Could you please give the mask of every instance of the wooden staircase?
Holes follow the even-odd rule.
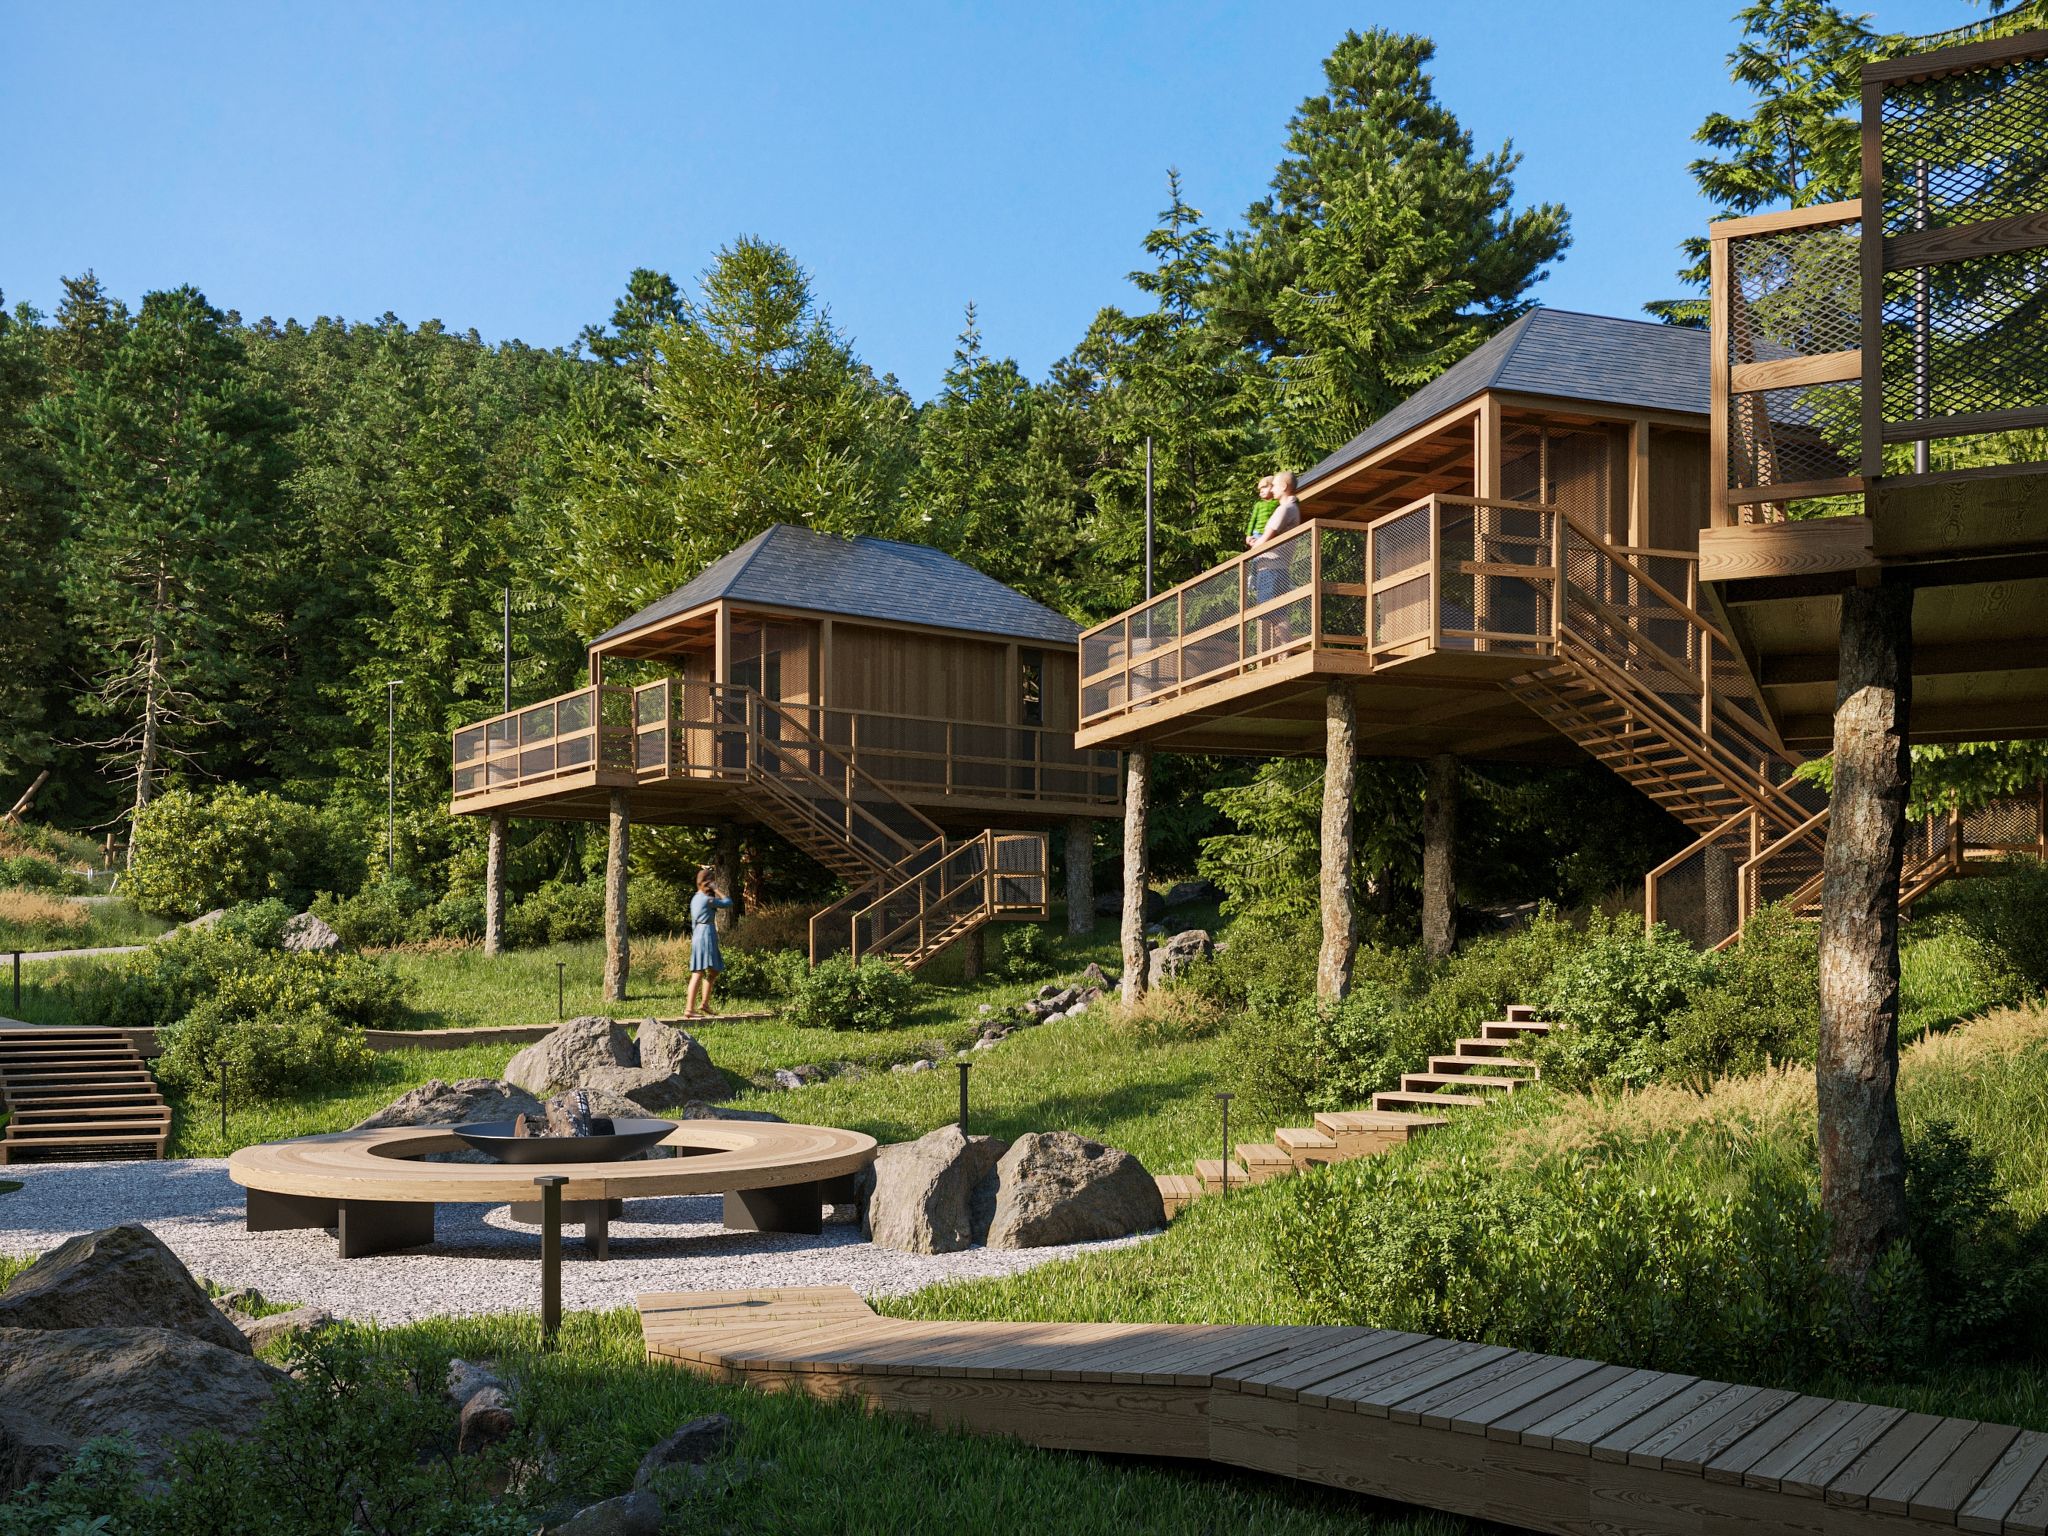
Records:
[[[68,1160],[103,1160],[163,1157],[172,1116],[143,1060],[126,1035],[117,1030],[23,1026],[0,1029],[0,1108],[8,1117],[0,1137],[0,1164]]]
[[[1369,1110],[1316,1113],[1311,1127],[1277,1128],[1270,1142],[1237,1143],[1232,1157],[1197,1160],[1193,1174],[1163,1174],[1155,1177],[1169,1219],[1201,1196],[1265,1183],[1315,1167],[1380,1155],[1448,1122],[1444,1112],[1484,1106],[1528,1086],[1541,1076],[1535,1062],[1521,1053],[1528,1043],[1548,1033],[1551,1027],[1525,1005],[1511,1005],[1504,1019],[1482,1023],[1479,1036],[1460,1039],[1453,1054],[1430,1056],[1427,1071],[1403,1075],[1400,1090],[1375,1094]]]

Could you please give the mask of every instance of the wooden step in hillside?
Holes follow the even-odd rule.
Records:
[[[8,1118],[0,1137],[0,1164],[40,1161],[161,1158],[170,1132],[171,1112],[137,1051],[126,1035],[117,1030],[44,1027],[0,1028],[0,1109]]]
[[[1483,1022],[1479,1036],[1458,1039],[1454,1054],[1430,1056],[1426,1072],[1404,1074],[1398,1091],[1375,1094],[1373,1109],[1393,1113],[1439,1109],[1466,1109],[1482,1106],[1528,1087],[1540,1079],[1540,1069],[1533,1058],[1523,1053],[1549,1032],[1551,1026],[1523,1004],[1508,1007],[1505,1019]]]

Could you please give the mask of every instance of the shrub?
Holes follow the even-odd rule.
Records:
[[[388,947],[406,942],[412,934],[416,920],[432,901],[428,893],[402,876],[364,885],[358,892],[345,896],[323,891],[312,901],[309,910],[328,924],[349,948]]]
[[[1414,1022],[1391,987],[1360,980],[1341,1003],[1332,1005],[1311,998],[1236,1016],[1228,1035],[1232,1082],[1252,1107],[1275,1118],[1306,1112],[1354,1108],[1418,1063],[1413,1036]]]
[[[1951,911],[1915,916],[1901,932],[1901,1035],[1905,1037],[1945,1027],[1998,1007],[2022,1001],[2029,989],[2025,978],[2014,969],[2001,951],[1980,941]]]
[[[1690,1002],[1712,977],[1713,961],[1674,931],[1662,926],[1645,933],[1639,921],[1624,914],[1590,922],[1583,944],[1558,965],[1532,1001],[1557,1027],[1538,1049],[1545,1078],[1560,1087],[1582,1087],[1601,1082],[1638,1083],[1654,1080],[1663,1065],[1662,1050],[1668,1018]]]
[[[336,819],[271,793],[229,786],[206,798],[185,790],[170,790],[146,805],[136,816],[131,860],[124,889],[140,911],[182,920],[241,902],[275,896],[299,909],[317,889],[352,890],[361,879],[361,848]]]
[[[1002,979],[1015,982],[1035,981],[1052,975],[1056,968],[1053,943],[1044,926],[1035,923],[1011,924],[1002,935],[1001,956],[995,969]]]
[[[251,1009],[246,998],[205,999],[160,1035],[162,1050],[156,1064],[157,1075],[168,1083],[203,1093],[215,1092],[224,1075],[231,1097],[287,1098],[310,1088],[360,1081],[374,1071],[374,1057],[358,1028],[347,1025],[324,1007],[262,1006]]]
[[[720,982],[721,991],[740,997],[773,1000],[788,997],[801,985],[808,967],[805,955],[795,949],[748,949],[726,948],[722,955],[725,966]],[[686,943],[681,959],[686,975],[688,956]]]
[[[1757,1072],[1772,1062],[1813,1060],[1819,1031],[1818,928],[1775,904],[1754,915],[1739,942],[1709,964],[1709,983],[1662,1023],[1664,1038],[1657,1060],[1663,1072],[1694,1079]]]
[[[1193,968],[1184,985],[1198,991],[1218,1008],[1235,1011],[1249,1007],[1270,1008],[1285,1006],[1310,996],[1314,990],[1317,942],[1310,928],[1286,921],[1249,917],[1236,920],[1211,961]]]
[[[1996,951],[2008,969],[2024,979],[2030,991],[2048,990],[2048,865],[2028,857],[2013,857],[2000,862],[1998,875],[1952,882],[1924,905],[1933,912],[1952,914],[1955,921],[1978,941]]]
[[[600,884],[551,881],[508,909],[506,921],[507,936],[515,946],[528,947],[593,938],[601,934],[603,923],[603,892]]]
[[[813,966],[797,980],[784,1013],[785,1020],[800,1027],[838,1029],[877,1030],[900,1025],[914,995],[915,983],[906,971],[877,956],[866,957],[857,964],[840,954]]]
[[[274,897],[260,901],[244,903],[229,909],[220,918],[217,926],[220,932],[241,940],[257,950],[277,950],[282,948],[283,929],[294,914],[289,905]]]
[[[49,891],[61,894],[84,894],[89,888],[89,882],[76,872],[64,867],[53,858],[35,853],[23,853],[11,858],[0,858],[0,889],[8,888]]]
[[[647,935],[686,932],[690,925],[690,893],[664,880],[648,875],[636,875],[629,878],[627,898],[627,921],[631,932]],[[602,916],[601,886],[600,890],[599,923],[601,932]]]

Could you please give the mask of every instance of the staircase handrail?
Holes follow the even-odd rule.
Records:
[[[945,850],[939,863],[915,874],[884,893],[853,916],[856,936],[861,918],[882,909],[907,886],[926,879],[934,869],[943,870],[946,861],[978,845],[983,849],[983,860],[979,870],[948,888],[942,888],[935,897],[920,893],[917,913],[880,934],[864,948],[866,952],[885,950],[891,942],[910,929],[922,926],[931,910],[978,883],[985,888],[980,910],[984,914],[993,906],[987,892],[993,873],[992,831],[986,829]]]
[[[885,898],[911,879],[919,878],[931,868],[934,861],[926,861],[914,870],[909,867],[938,847],[940,860],[946,855],[946,838],[942,834],[919,847],[887,870],[876,873],[853,887],[835,901],[813,915],[808,925],[811,952],[814,962],[819,956],[821,929],[836,922],[852,922],[873,903]]]

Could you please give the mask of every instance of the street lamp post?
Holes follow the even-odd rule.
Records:
[[[395,702],[399,681],[387,681],[387,878],[395,877]]]

